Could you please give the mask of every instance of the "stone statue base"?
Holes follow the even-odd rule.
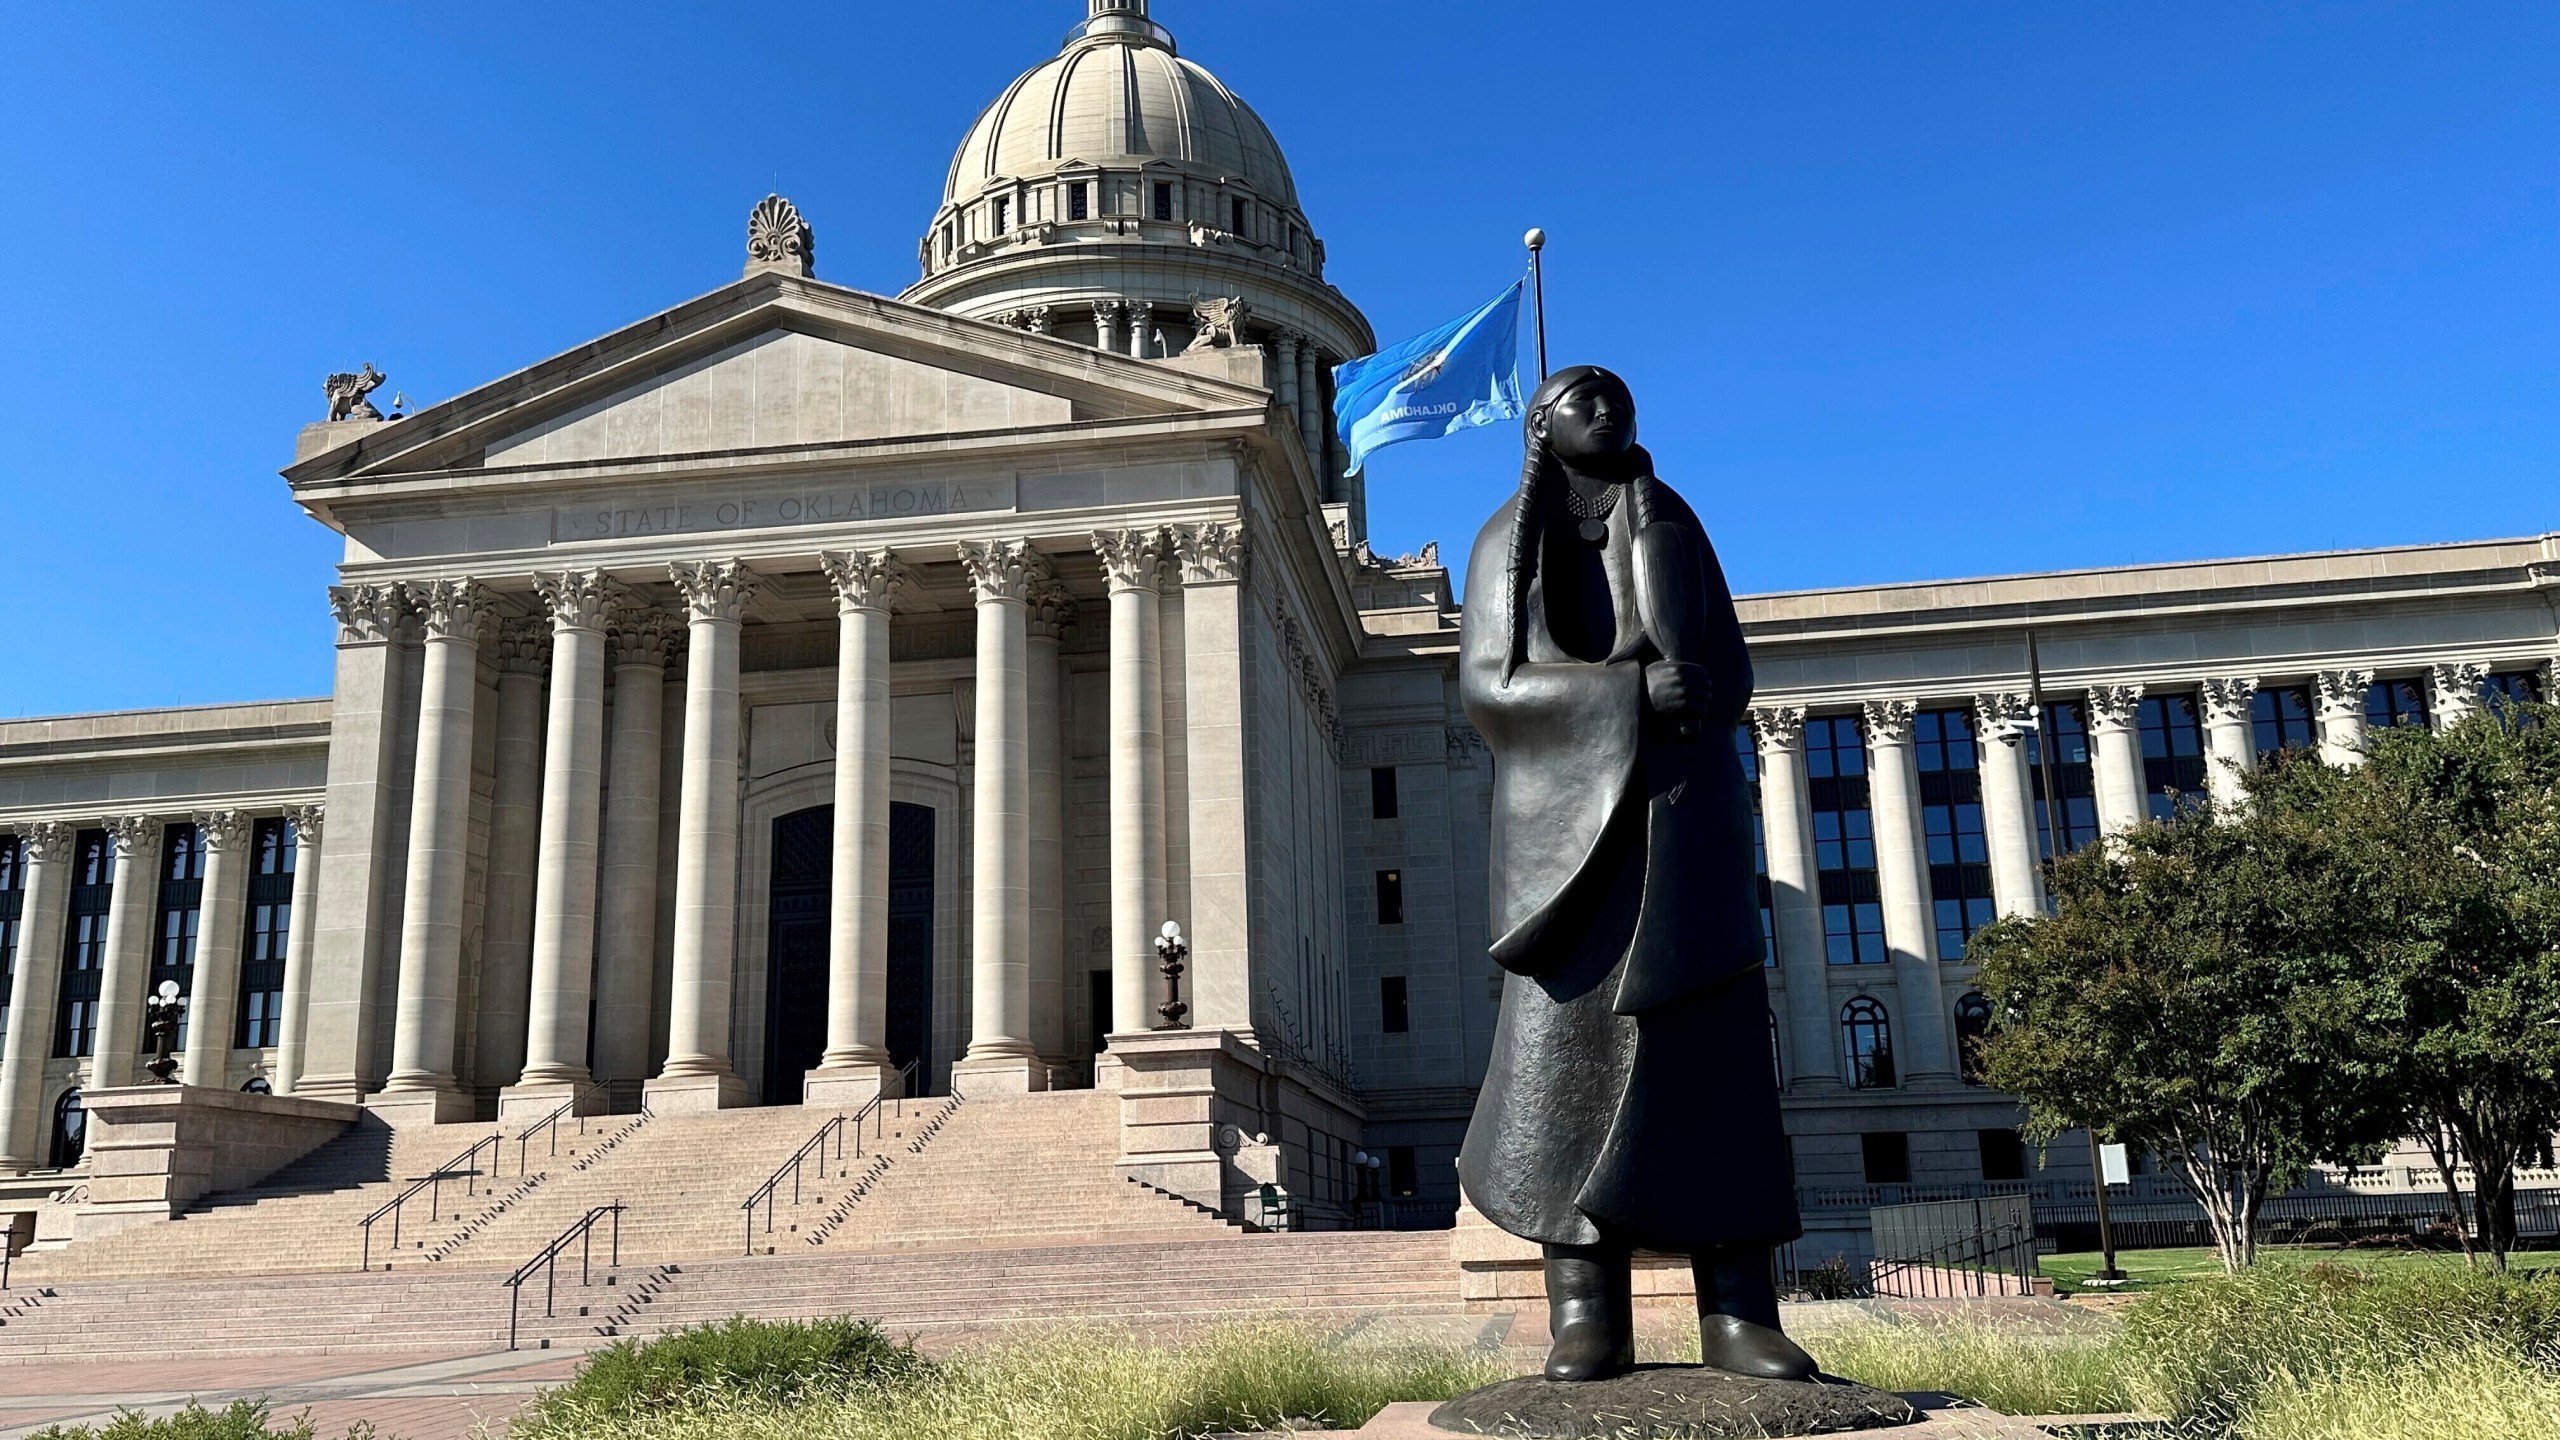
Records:
[[[1922,1418],[1912,1405],[1893,1395],[1847,1381],[1809,1383],[1752,1379],[1702,1367],[1655,1365],[1609,1380],[1561,1384],[1536,1375],[1500,1382],[1445,1403],[1430,1415],[1432,1427],[1442,1432],[1512,1437],[1522,1440],[1702,1440],[1706,1437],[1775,1437],[1817,1435],[1909,1425]]]

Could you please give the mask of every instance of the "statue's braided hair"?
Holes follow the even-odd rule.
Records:
[[[1597,366],[1575,366],[1556,372],[1543,382],[1531,398],[1524,417],[1524,466],[1508,548],[1505,622],[1509,631],[1503,670],[1504,683],[1525,659],[1528,590],[1543,522],[1541,511],[1556,485],[1566,483],[1561,462],[1537,432],[1539,420],[1575,390],[1597,383],[1613,384],[1626,391],[1625,382],[1612,372]],[[1642,487],[1630,486],[1632,501],[1643,506]],[[1650,518],[1640,511],[1633,516],[1639,527]]]

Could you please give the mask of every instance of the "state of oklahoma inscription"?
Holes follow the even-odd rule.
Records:
[[[1017,507],[1017,483],[1011,477],[903,483],[824,483],[801,485],[725,486],[715,493],[638,499],[619,495],[557,506],[553,512],[553,541],[566,542],[932,517],[942,515],[1014,511]]]

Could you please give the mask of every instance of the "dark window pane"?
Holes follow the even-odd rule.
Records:
[[[1900,1132],[1868,1132],[1860,1136],[1865,1181],[1870,1184],[1908,1184],[1911,1175],[1907,1134]]]
[[[1407,996],[1407,982],[1404,976],[1382,977],[1380,983],[1383,1033],[1397,1034],[1409,1032],[1409,1018]]]
[[[1376,871],[1378,924],[1383,925],[1399,925],[1403,923],[1403,902],[1401,872],[1396,870]]]
[[[1399,802],[1397,770],[1394,766],[1372,767],[1371,773],[1372,789],[1372,819],[1394,819],[1399,817]]]

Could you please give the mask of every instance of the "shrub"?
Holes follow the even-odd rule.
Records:
[[[269,1406],[262,1400],[237,1400],[221,1411],[210,1411],[193,1402],[168,1417],[153,1417],[127,1410],[103,1427],[54,1425],[33,1433],[29,1440],[314,1440],[315,1428],[306,1411],[278,1427],[271,1426]],[[374,1430],[369,1422],[350,1427],[347,1440],[373,1440]]]
[[[779,1405],[903,1383],[928,1373],[933,1367],[910,1346],[893,1341],[870,1322],[836,1319],[807,1322],[774,1322],[735,1317],[728,1321],[681,1329],[644,1341],[624,1340],[593,1355],[570,1385],[542,1396],[541,1406],[563,1406],[587,1413],[627,1414],[673,1407],[746,1401]]]

